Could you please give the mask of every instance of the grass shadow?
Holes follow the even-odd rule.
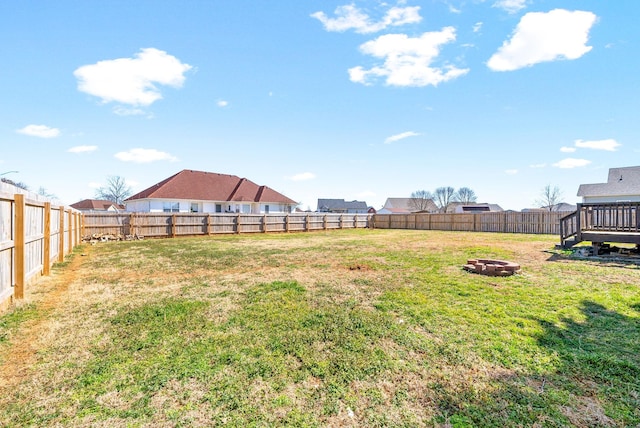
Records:
[[[543,330],[537,339],[539,345],[551,351],[558,357],[559,365],[551,380],[554,389],[568,393],[563,413],[567,416],[572,424],[583,426],[612,426],[617,424],[612,421],[623,422],[625,426],[635,426],[640,423],[640,319],[610,310],[598,303],[584,300],[581,304],[582,319],[562,318],[556,324],[542,319],[537,320]],[[631,306],[637,310],[640,306],[640,302]]]

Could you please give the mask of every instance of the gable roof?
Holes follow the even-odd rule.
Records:
[[[109,210],[109,208],[113,207],[117,209],[123,210],[126,208],[122,205],[120,205],[108,200],[89,199],[85,199],[70,205],[72,207],[79,210],[84,210],[105,211]]]
[[[338,209],[343,210],[345,209],[350,210],[368,210],[367,202],[359,201],[346,201],[343,199],[318,199],[317,208],[318,211],[325,210],[334,210]]]
[[[414,212],[418,211],[412,203],[412,198],[387,198],[383,207],[386,210],[395,213],[403,213]],[[427,207],[425,211],[437,211],[437,206],[432,199],[428,199],[426,202]]]
[[[629,167],[609,168],[608,183],[584,184],[579,185],[577,196],[587,197],[594,196],[628,196],[640,194],[640,166]]]
[[[254,202],[292,204],[297,204],[297,202],[266,186],[260,186],[247,179],[232,175],[190,170],[182,170],[176,174],[130,197],[126,201],[141,199],[184,199],[208,201],[249,202]]]

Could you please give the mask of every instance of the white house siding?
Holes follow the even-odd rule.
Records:
[[[586,197],[588,196],[583,197],[583,203],[605,203],[628,202],[640,202],[640,195],[625,195],[617,196],[598,196]]]
[[[181,200],[142,199],[125,202],[127,212],[140,212],[161,213],[165,212],[165,204],[178,204],[178,212],[183,213],[187,213],[191,212],[192,204],[198,203],[198,212],[209,213],[217,213],[216,206],[221,204],[221,213],[232,213],[257,214],[264,213],[267,205],[269,206],[269,213],[285,213],[290,212],[285,204],[269,204],[245,203],[203,201]]]

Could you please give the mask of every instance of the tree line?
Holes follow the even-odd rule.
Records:
[[[450,186],[437,187],[433,192],[422,190],[412,192],[409,202],[410,207],[417,211],[432,211],[435,206],[439,212],[447,212],[450,205],[454,202],[458,202],[464,204],[472,204],[477,202],[477,197],[474,191],[468,187],[463,187],[456,189]]]

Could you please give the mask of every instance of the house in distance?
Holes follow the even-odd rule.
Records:
[[[171,213],[243,213],[250,214],[291,213],[299,203],[264,185],[258,185],[247,179],[232,175],[190,170],[182,170],[176,174],[134,195],[125,200],[126,211],[130,212]]]
[[[317,208],[317,212],[332,213],[368,213],[369,209],[365,201],[346,201],[343,199],[318,199]]]
[[[83,212],[115,212],[124,211],[125,209],[124,205],[117,204],[113,202],[108,200],[94,199],[85,199],[70,205],[71,207]]]

